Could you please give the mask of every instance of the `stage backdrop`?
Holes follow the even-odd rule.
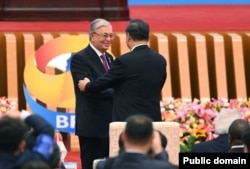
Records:
[[[64,132],[74,133],[75,121],[74,109],[75,101],[73,90],[73,83],[71,78],[69,66],[72,53],[84,48],[88,43],[88,34],[83,32],[64,33],[46,32],[35,32],[31,33],[19,32],[0,32],[0,75],[1,79],[0,84],[0,96],[5,96],[18,101],[18,110],[27,109],[44,117],[58,130]],[[200,99],[204,98],[208,99],[213,98],[246,98],[250,97],[250,78],[248,78],[250,70],[250,50],[249,46],[250,42],[250,32],[151,32],[149,44],[152,49],[162,54],[167,59],[167,79],[162,91],[162,98],[166,97]],[[110,52],[116,57],[129,51],[125,42],[125,34],[120,32],[116,32]]]

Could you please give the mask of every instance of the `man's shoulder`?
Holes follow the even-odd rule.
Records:
[[[124,168],[128,167],[135,168],[137,167],[147,169],[151,168],[164,169],[174,169],[173,165],[168,162],[169,161],[158,160],[147,158],[141,156],[137,156],[134,158],[132,158],[136,161],[126,160],[122,157],[117,156],[119,157],[114,157],[106,160],[102,160],[98,162],[95,169],[112,169],[112,165],[114,164],[115,165],[114,167]]]
[[[92,49],[88,46],[80,50],[75,52],[75,53],[72,54],[72,56],[76,56],[81,55],[85,53],[89,50]]]

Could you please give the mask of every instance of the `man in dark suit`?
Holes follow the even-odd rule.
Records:
[[[149,39],[149,25],[140,19],[136,19],[130,21],[126,29],[126,42],[128,47],[131,51],[115,59],[110,70],[103,76],[97,79],[89,81],[88,77],[79,81],[79,89],[90,93],[94,93],[110,87],[113,87],[115,91],[114,96],[114,121],[125,121],[130,115],[137,114],[143,114],[149,117],[155,121],[161,121],[160,103],[161,95],[161,91],[166,79],[166,61],[164,57],[158,53],[149,48],[147,44]]]
[[[84,49],[74,54],[71,60],[71,72],[73,80],[76,102],[75,108],[76,120],[76,135],[78,136],[79,140],[81,154],[82,168],[85,169],[92,169],[93,160],[108,157],[109,153],[109,124],[112,120],[113,94],[113,89],[108,89],[92,94],[85,92],[80,91],[78,85],[79,80],[83,79],[83,77],[89,77],[92,81],[105,73],[105,68],[109,69],[113,58],[110,54],[106,52],[110,46],[113,38],[113,33],[111,23],[103,19],[97,19],[91,22],[90,28],[89,35],[90,44]],[[105,55],[106,59],[104,62],[100,56]]]
[[[245,130],[249,127],[249,125],[247,121],[243,119],[237,119],[233,121],[229,128],[229,144],[231,145],[231,149],[227,152],[232,153],[243,153],[244,151],[244,145],[242,139],[242,135]]]
[[[230,150],[230,145],[228,139],[228,133],[229,127],[233,121],[237,119],[241,119],[242,117],[240,112],[229,108],[223,108],[218,114],[215,118],[214,122],[215,128],[215,133],[219,136],[211,140],[198,143],[193,145],[191,151],[191,152],[198,153],[224,153]]]
[[[133,115],[128,118],[124,132],[121,134],[121,138],[124,145],[124,150],[116,157],[112,159],[112,163],[110,163],[110,159],[97,163],[97,169],[106,169],[108,168],[121,169],[173,169],[173,165],[168,162],[168,158],[163,147],[162,148],[161,140],[159,132],[154,131],[152,121],[151,119],[143,115]],[[148,154],[149,151],[151,151],[155,154],[154,158],[149,157]],[[106,166],[109,165],[109,167]]]

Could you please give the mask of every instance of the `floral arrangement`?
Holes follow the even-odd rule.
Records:
[[[161,102],[161,107],[162,117],[163,121],[172,121],[180,123],[180,152],[190,152],[192,145],[198,142],[203,141],[211,140],[217,136],[214,132],[214,125],[213,121],[216,116],[220,111],[221,108],[230,108],[235,109],[241,112],[243,117],[246,121],[250,122],[250,99],[230,99],[229,101],[226,99],[200,99],[202,100],[194,99],[194,100],[182,98],[176,98],[178,99],[170,98],[164,98]]]
[[[16,108],[16,104],[17,106],[16,102],[5,97],[0,97],[0,118],[8,111],[17,109]]]

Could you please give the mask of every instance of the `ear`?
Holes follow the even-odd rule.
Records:
[[[26,144],[25,140],[22,140],[19,145],[17,149],[14,154],[17,155],[18,155],[25,150]]]
[[[154,143],[154,141],[157,137],[154,131],[149,139],[149,143],[152,144]]]
[[[127,40],[130,40],[131,38],[130,34],[127,32],[126,31],[126,36]]]
[[[244,153],[250,153],[250,151],[249,147],[244,144]]]
[[[121,135],[121,139],[123,143],[127,140],[126,136],[124,131],[122,131]]]
[[[22,140],[19,146],[20,150],[23,152],[25,149],[26,145],[26,141],[24,140]]]

